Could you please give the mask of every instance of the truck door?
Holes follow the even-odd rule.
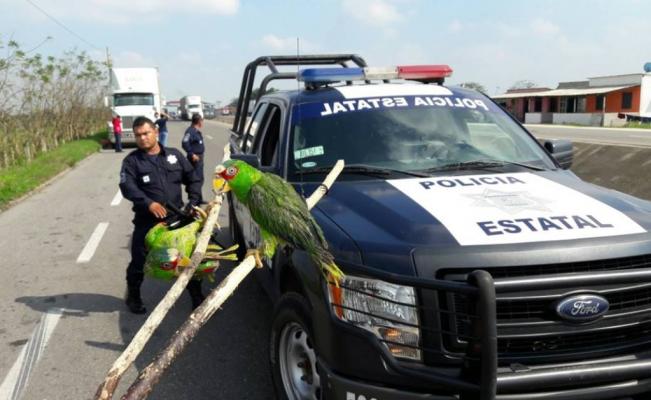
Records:
[[[264,127],[259,133],[255,139],[251,151],[255,153],[260,159],[261,168],[266,171],[280,175],[281,171],[279,159],[279,143],[280,131],[282,124],[282,110],[277,104],[269,104],[266,115],[267,115]]]
[[[259,105],[252,118],[242,139],[241,148],[244,153],[256,154],[253,147],[257,139],[265,130],[268,123],[270,114],[273,110],[270,108],[268,103],[264,102]],[[248,248],[257,248],[260,243],[260,233],[257,224],[253,221],[247,208],[236,200],[234,196],[230,196],[233,200],[233,204],[237,220],[240,225],[243,238]]]

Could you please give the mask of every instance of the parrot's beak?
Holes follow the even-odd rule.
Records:
[[[189,257],[185,256],[184,256],[180,258],[177,264],[178,266],[185,267],[189,267],[192,263],[191,259]]]
[[[215,169],[215,172],[213,182],[213,190],[217,193],[225,193],[230,191],[230,187],[227,182],[222,175],[226,169],[222,165],[218,165]]]
[[[215,177],[215,179],[213,179],[213,188],[215,192],[220,193],[225,193],[229,191],[230,191],[230,187],[226,181],[226,180],[220,177]]]

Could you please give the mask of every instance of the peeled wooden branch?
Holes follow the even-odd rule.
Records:
[[[133,400],[146,398],[153,389],[154,385],[159,381],[165,371],[191,341],[199,330],[210,318],[214,313],[232,294],[245,277],[255,268],[254,256],[248,256],[215,288],[201,305],[194,311],[169,342],[166,348],[158,354],[155,360],[144,369],[122,398],[122,400]],[[344,167],[344,160],[339,160],[333,169],[328,175],[323,183],[306,201],[309,210],[325,195]]]
[[[204,257],[211,236],[217,223],[223,199],[221,195],[216,195],[202,229],[191,257],[191,265],[183,270],[172,286],[147,319],[128,346],[113,364],[104,381],[98,388],[94,400],[108,400],[112,398],[122,376],[135,360],[169,311],[178,299]],[[227,146],[224,153],[224,159],[229,159],[230,153]]]

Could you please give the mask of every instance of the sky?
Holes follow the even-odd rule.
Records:
[[[105,60],[107,48],[116,67],[159,67],[162,93],[168,101],[187,95],[201,95],[204,101],[226,103],[238,95],[244,66],[261,55],[296,55],[298,41],[300,54],[335,53],[358,53],[372,66],[423,64],[449,64],[455,72],[447,83],[479,82],[491,94],[503,93],[517,81],[528,80],[542,87],[556,87],[559,81],[585,80],[589,77],[643,72],[644,63],[651,61],[651,0],[522,0],[516,1],[446,0],[97,0],[0,0],[0,40],[14,39],[27,49],[40,45],[36,51],[48,55],[58,56],[71,49],[84,50],[97,60]]]

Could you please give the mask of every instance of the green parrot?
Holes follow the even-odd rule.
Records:
[[[149,230],[145,238],[145,243],[147,250],[147,254],[144,267],[144,272],[154,278],[166,280],[173,280],[180,274],[182,269],[191,265],[190,257],[196,244],[196,239],[206,216],[205,212],[201,210],[201,219],[177,229],[170,230],[165,223],[159,223]],[[213,273],[218,265],[214,260],[236,260],[236,254],[229,254],[238,247],[234,246],[225,250],[218,245],[210,244],[204,259],[195,271],[193,278],[198,279],[206,278],[213,282]]]
[[[240,202],[248,208],[254,221],[259,225],[262,242],[259,249],[248,251],[256,257],[256,266],[261,267],[260,253],[265,257],[272,258],[277,246],[286,243],[305,250],[319,267],[320,266],[326,277],[330,276],[336,284],[343,277],[343,273],[334,262],[334,258],[328,250],[328,246],[321,229],[311,215],[303,198],[299,196],[291,185],[276,175],[262,172],[240,160],[229,160],[215,168],[215,179],[212,184],[216,190],[227,191],[231,190]]]

